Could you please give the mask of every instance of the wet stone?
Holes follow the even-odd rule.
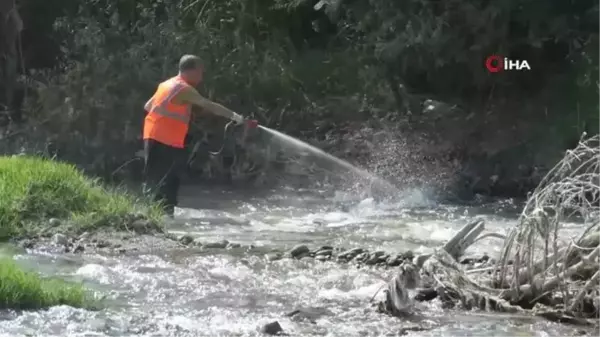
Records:
[[[242,246],[238,243],[229,243],[226,248],[228,249],[232,249],[239,248]]]
[[[221,240],[223,241],[208,243],[203,245],[204,248],[221,249],[222,249],[226,248],[229,243],[227,240]]]
[[[378,263],[379,259],[379,256],[369,255],[364,262],[367,265],[374,265]]]
[[[333,250],[331,249],[325,249],[321,248],[321,249],[316,252],[315,251],[315,256],[325,255],[326,256],[331,256],[333,254]]]
[[[373,252],[371,255],[371,256],[376,257],[382,256],[386,254],[384,251],[375,251],[377,252]]]
[[[163,236],[167,239],[171,239],[170,240],[176,241],[178,240],[177,236],[173,233],[167,233]]]
[[[272,252],[274,253],[269,253],[265,255],[266,259],[269,261],[275,261],[279,260],[283,258],[283,254],[278,252]]]
[[[421,302],[425,301],[429,301],[435,299],[438,295],[437,291],[433,288],[422,288],[417,290],[417,294],[415,295],[414,300]]]
[[[408,260],[412,261],[414,258],[414,253],[410,250],[408,250],[400,255],[404,260]]]
[[[106,241],[102,240],[100,240],[96,243],[96,247],[99,248],[105,248],[110,246],[110,243]]]
[[[346,259],[351,260],[355,257],[363,253],[365,251],[361,248],[355,248],[343,252],[338,255],[338,257]]]
[[[67,236],[63,234],[58,233],[53,236],[52,237],[52,243],[59,246],[65,246],[68,244],[68,240]]]
[[[376,264],[386,264],[387,261],[390,257],[390,255],[386,254],[387,255],[379,256],[378,255],[377,260]]]
[[[306,254],[310,254],[310,249],[305,245],[297,245],[289,251],[290,256],[294,258],[300,258],[304,256]]]
[[[320,247],[319,251],[320,250],[334,250],[334,247],[332,246],[327,245]]]
[[[368,252],[364,252],[359,254],[355,257],[355,259],[356,261],[363,262],[370,257]]]
[[[73,253],[77,254],[82,253],[86,250],[85,249],[83,245],[78,245],[73,249]]]
[[[386,261],[387,266],[391,267],[395,267],[401,265],[403,261],[403,260],[402,256],[398,255],[394,256],[390,256]]]
[[[194,240],[194,238],[192,236],[188,235],[183,235],[178,241],[182,244],[187,246],[187,245],[191,244]]]
[[[316,260],[321,261],[325,261],[330,259],[331,255],[317,255],[315,258]]]
[[[278,321],[276,321],[268,323],[261,327],[260,332],[265,334],[272,335],[280,335],[284,332],[281,326]]]

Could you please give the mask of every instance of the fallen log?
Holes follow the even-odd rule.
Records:
[[[465,250],[474,243],[485,229],[483,220],[477,220],[464,226],[440,249],[436,250],[433,254],[424,254],[416,257],[412,263],[405,262],[400,268],[398,273],[388,282],[384,300],[378,303],[378,311],[395,316],[401,316],[409,314],[412,309],[415,298],[431,300],[439,295],[446,306],[454,306],[456,301],[460,301],[465,308],[482,307],[498,307],[507,312],[516,312],[517,310],[496,296],[500,294],[498,290],[481,286],[469,279],[457,262],[458,258],[464,254]],[[422,278],[419,274],[419,267],[430,288],[419,292],[415,297],[409,299],[408,290],[417,288]]]

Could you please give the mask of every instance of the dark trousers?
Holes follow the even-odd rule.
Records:
[[[144,193],[152,197],[157,201],[162,203],[167,214],[172,215],[177,204],[180,184],[180,177],[185,167],[186,158],[185,157],[186,151],[182,148],[176,148],[161,143],[154,140],[149,139],[144,141]]]

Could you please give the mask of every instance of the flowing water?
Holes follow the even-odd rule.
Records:
[[[277,319],[290,336],[397,336],[401,328],[418,324],[436,325],[434,330],[408,333],[413,336],[548,336],[573,335],[574,328],[531,318],[441,309],[436,301],[419,305],[420,313],[413,318],[404,320],[377,314],[367,303],[393,271],[353,267],[334,263],[287,259],[268,263],[262,254],[250,255],[232,251],[209,253],[182,249],[175,251],[158,250],[150,254],[118,256],[51,254],[33,251],[16,257],[20,263],[43,273],[83,281],[87,287],[107,296],[105,308],[99,311],[90,311],[58,306],[45,311],[18,313],[4,312],[0,321],[0,336],[258,336],[258,326]],[[421,191],[405,191],[400,201],[392,204],[375,204],[372,199],[354,200],[345,194],[322,191],[281,191],[259,196],[188,188],[184,193],[183,208],[177,210],[177,219],[169,230],[178,233],[190,233],[207,241],[226,240],[272,249],[288,249],[299,242],[317,246],[326,244],[345,248],[362,247],[392,252],[409,250],[425,252],[440,245],[462,226],[476,217],[484,217],[488,230],[504,233],[514,224],[518,205],[509,200],[476,206],[441,205],[431,201]],[[289,320],[283,314],[299,307],[308,308],[318,313],[313,322]],[[476,244],[469,252],[497,254],[502,245],[496,238]],[[239,221],[214,221],[235,217]]]
[[[204,252],[192,249],[168,250],[157,248],[150,254],[128,254],[124,256],[55,254],[32,250],[16,257],[23,265],[46,274],[85,282],[86,287],[106,296],[104,310],[90,311],[63,306],[57,306],[45,311],[15,313],[3,311],[0,322],[0,336],[198,336],[213,337],[256,336],[261,325],[277,319],[289,335],[308,337],[398,336],[404,327],[420,324],[435,327],[428,331],[407,333],[416,336],[550,336],[573,335],[573,328],[532,318],[441,309],[437,302],[419,304],[417,315],[409,319],[399,319],[378,314],[368,303],[392,274],[392,270],[372,269],[326,262],[286,259],[268,262],[263,253],[244,253],[234,250]],[[394,203],[377,203],[372,199],[356,200],[350,195],[320,191],[284,190],[262,195],[207,190],[191,187],[183,193],[182,208],[176,210],[176,219],[168,229],[177,234],[190,234],[207,242],[224,240],[258,247],[257,251],[286,250],[301,242],[314,247],[329,245],[346,249],[358,247],[391,253],[411,250],[417,253],[428,252],[441,245],[464,225],[477,217],[485,218],[487,230],[504,233],[514,224],[519,206],[509,200],[474,206],[443,205],[432,201],[420,190],[397,192]],[[383,186],[393,187],[368,173],[299,140],[263,127],[268,132],[290,145],[307,150],[370,180],[383,182]],[[469,253],[497,255],[503,243],[494,238],[476,243]],[[302,307],[312,313],[312,321],[299,321],[286,318],[283,314]],[[572,229],[575,234],[579,229],[575,224]]]

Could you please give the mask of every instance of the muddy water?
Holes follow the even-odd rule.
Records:
[[[21,263],[45,273],[83,281],[90,288],[106,296],[106,308],[95,312],[61,306],[38,312],[20,313],[3,312],[0,321],[0,336],[256,336],[260,325],[276,319],[291,336],[397,336],[403,327],[419,325],[436,327],[429,331],[408,333],[415,336],[548,336],[573,335],[573,328],[528,318],[474,312],[468,313],[443,310],[434,302],[419,306],[420,313],[413,318],[402,320],[377,314],[367,303],[392,272],[311,261],[283,260],[266,263],[264,256],[235,253],[202,254],[184,251],[159,251],[154,255],[132,255],[121,257],[90,255],[46,255],[34,252],[17,257]],[[384,250],[425,252],[441,244],[463,225],[476,217],[484,217],[488,230],[505,233],[515,220],[519,206],[510,201],[498,201],[482,206],[441,205],[431,202],[421,191],[408,191],[398,203],[376,204],[371,200],[354,200],[342,194],[310,193],[297,190],[255,197],[233,193],[205,192],[183,199],[184,209],[177,209],[177,219],[169,228],[175,233],[190,233],[207,241],[226,240],[273,249],[288,249],[294,244],[329,245],[349,248],[360,247]],[[294,321],[283,317],[284,313],[300,307],[309,308],[315,313],[313,321]],[[472,248],[471,253],[497,254],[502,243],[496,239],[489,239]]]

